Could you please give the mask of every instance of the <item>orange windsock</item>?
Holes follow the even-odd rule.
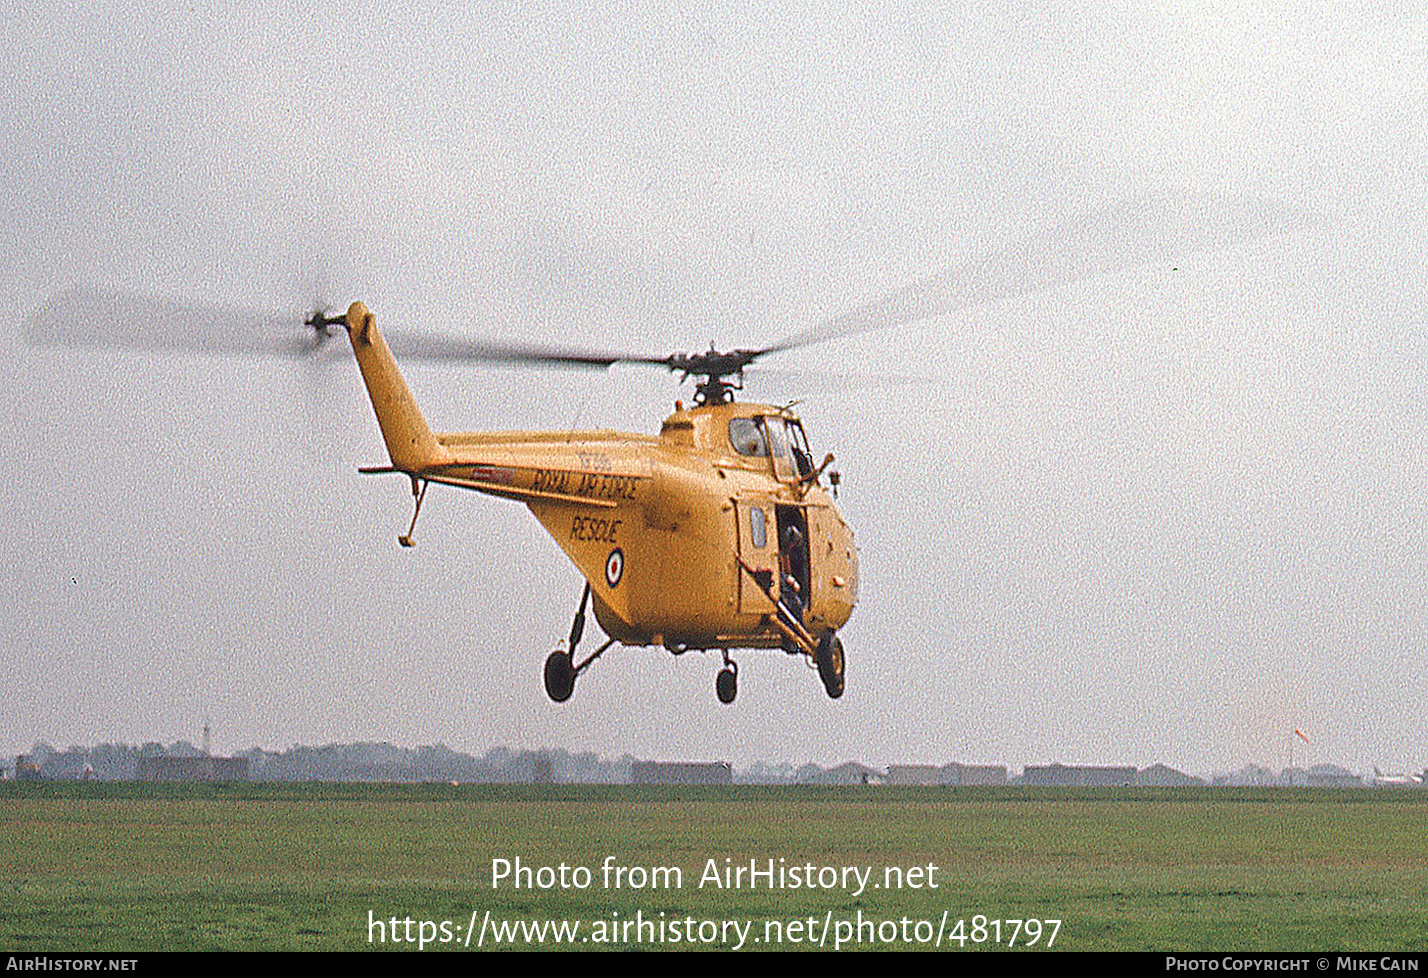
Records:
[[[1299,729],[1297,727],[1293,732],[1306,743],[1311,743],[1310,739]]]

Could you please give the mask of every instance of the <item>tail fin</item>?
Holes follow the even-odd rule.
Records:
[[[452,460],[446,449],[439,444],[416,404],[384,339],[376,327],[375,318],[362,302],[354,302],[347,311],[345,322],[357,361],[371,400],[393,466],[400,471],[414,473]]]

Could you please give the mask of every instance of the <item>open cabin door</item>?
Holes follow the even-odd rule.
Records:
[[[806,624],[812,593],[810,566],[810,526],[804,507],[791,505],[776,506],[780,559],[777,564],[781,571],[779,597],[801,622]]]
[[[775,508],[772,502],[761,500],[742,500],[735,503],[735,514],[738,525],[737,537],[740,558],[764,580],[777,581],[778,571],[777,530]],[[739,613],[770,614],[775,609],[760,587],[742,568],[739,575]]]

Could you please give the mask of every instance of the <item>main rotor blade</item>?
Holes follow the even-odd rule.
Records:
[[[635,363],[670,367],[671,358],[634,355],[605,351],[582,350],[531,344],[506,343],[464,338],[443,334],[394,330],[386,334],[388,343],[394,355],[405,360],[424,360],[442,362],[484,362],[600,369],[607,368],[617,363]]]
[[[945,384],[945,379],[934,376],[836,370],[808,370],[751,366],[744,371],[746,385],[761,384],[777,384],[784,388],[794,385],[797,390],[807,392],[808,399],[813,399],[820,390],[841,392],[869,389],[898,389],[923,386],[935,386]]]
[[[36,310],[24,322],[25,339],[32,345],[100,347],[140,350],[295,356],[310,354],[325,344],[314,330],[302,325],[302,316],[241,307],[190,305],[132,294],[81,287],[61,293]]]
[[[63,292],[33,312],[25,321],[25,336],[30,345],[99,347],[157,351],[303,356],[324,348],[338,354],[347,347],[346,340],[323,336],[302,322],[303,316],[232,306],[186,304],[129,293],[82,287]],[[485,362],[604,369],[616,363],[637,363],[671,367],[672,358],[461,338],[448,334],[395,329],[385,332],[392,351],[402,359],[447,362]]]
[[[1034,234],[990,254],[958,264],[757,351],[758,356],[922,320],[1003,299],[1033,293],[1086,278],[1150,262],[1171,260],[1199,251],[1222,247],[1317,225],[1315,216],[1288,206],[1254,198],[1166,192],[1134,198],[1104,208],[1050,230]]]
[[[447,334],[388,331],[392,351],[403,359],[528,364],[604,369],[617,363],[653,365],[688,374],[717,377],[734,375],[764,355],[921,320],[1002,299],[1032,293],[1104,273],[1316,225],[1317,220],[1306,212],[1260,200],[1189,193],[1161,193],[1124,201],[952,267],[760,349],[654,356],[466,339]],[[82,287],[61,294],[27,318],[24,331],[30,344],[297,356],[346,347],[302,322],[303,316],[229,306],[198,306]]]

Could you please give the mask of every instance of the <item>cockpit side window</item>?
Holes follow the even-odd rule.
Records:
[[[801,478],[807,478],[813,473],[814,467],[806,436],[800,423],[792,421],[787,423],[787,431],[795,463]]]
[[[734,451],[741,455],[749,457],[766,457],[769,453],[763,432],[757,421],[752,418],[734,418],[729,421],[729,439]]]

